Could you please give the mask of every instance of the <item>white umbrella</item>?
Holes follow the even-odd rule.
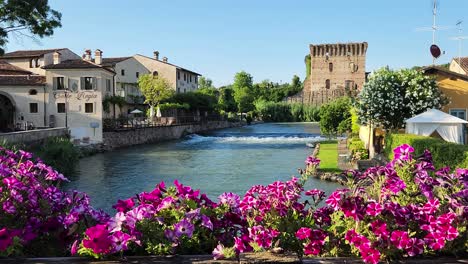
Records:
[[[136,109],[134,110],[129,113],[134,114],[140,114],[144,112],[138,109]]]
[[[161,112],[159,107],[158,106],[156,115],[159,119],[162,115]]]

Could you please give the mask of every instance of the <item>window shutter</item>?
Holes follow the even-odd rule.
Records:
[[[69,83],[69,81],[70,81],[68,77],[64,77],[64,84],[63,84],[65,89],[70,89],[71,87]]]
[[[84,77],[80,77],[80,90],[84,90],[85,89],[84,84],[85,86]]]
[[[53,77],[53,90],[57,90],[57,78],[55,77]]]
[[[91,79],[93,80],[92,85],[93,90],[97,90],[97,86],[98,88],[97,83],[97,79],[98,78],[94,77]]]

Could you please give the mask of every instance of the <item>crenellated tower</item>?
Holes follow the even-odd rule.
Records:
[[[309,86],[310,91],[316,91],[322,89],[337,89],[344,88],[352,90],[360,90],[365,82],[365,68],[366,54],[368,45],[366,41],[361,43],[347,43],[310,45],[311,65],[311,72]]]

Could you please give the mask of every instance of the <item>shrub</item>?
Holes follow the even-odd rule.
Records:
[[[350,112],[351,106],[351,101],[349,97],[342,97],[321,106],[320,109],[320,127],[322,133],[331,136],[335,136],[339,133],[341,134],[347,132],[351,130],[351,116]]]
[[[186,103],[181,104],[177,103],[164,103],[159,105],[160,111],[163,111],[173,109],[178,109],[189,110],[191,106]]]
[[[349,139],[348,142],[348,148],[350,152],[351,156],[351,160],[354,161],[365,159],[368,159],[369,155],[364,143],[364,142],[359,139]]]
[[[76,192],[66,193],[57,188],[60,183],[67,180],[64,176],[41,161],[32,160],[32,154],[24,151],[13,152],[0,147],[0,165],[1,169],[0,178],[0,224],[0,256],[62,256],[67,254],[73,241],[78,238],[86,228],[86,224],[93,225],[97,222],[106,220],[106,215],[93,209],[86,194]]]
[[[35,155],[39,157],[47,164],[55,168],[66,175],[72,174],[78,161],[80,154],[76,147],[72,144],[68,138],[64,137],[53,137],[47,139],[44,144],[38,147],[38,149],[34,150]]]
[[[400,145],[404,144],[408,144],[414,147],[416,155],[421,155],[427,148],[432,154],[435,166],[438,167],[448,166],[452,168],[468,168],[468,145],[462,145],[446,142],[442,140],[434,138],[415,135],[407,134],[388,134],[385,139],[385,154],[388,159],[393,159],[393,153],[391,150]]]
[[[278,103],[260,100],[255,102],[256,111],[260,117],[261,116],[263,121],[268,122],[315,122],[319,121],[319,108],[313,106],[296,103],[291,104],[289,103],[280,102]]]

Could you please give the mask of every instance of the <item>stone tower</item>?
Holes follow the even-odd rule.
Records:
[[[365,81],[365,69],[366,53],[368,45],[365,41],[362,43],[328,44],[310,45],[311,65],[310,85],[308,90],[313,91],[323,89],[330,89],[332,90],[341,88],[354,89],[361,89]]]
[[[301,93],[286,99],[286,101],[293,102],[298,102],[306,104],[320,105],[341,96],[352,94],[356,94],[362,88],[366,78],[365,65],[367,48],[368,46],[367,42],[359,43],[346,43],[310,45],[310,59],[311,74],[304,82],[304,88]]]

